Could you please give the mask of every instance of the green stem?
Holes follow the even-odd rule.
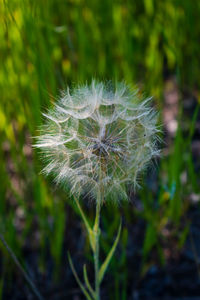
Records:
[[[103,196],[99,195],[96,206],[96,214],[94,227],[95,241],[94,257],[95,273],[95,300],[100,300],[100,291],[99,274],[99,239],[100,231],[99,227],[100,219],[101,201],[102,197]]]
[[[93,229],[94,234],[95,238],[95,246],[93,252],[94,258],[95,278],[95,300],[100,300],[100,289],[99,270],[99,248],[100,226],[100,217],[101,205],[103,204],[104,196],[104,188],[102,184],[102,180],[103,176],[102,170],[100,167],[99,179],[100,183],[100,187],[98,192],[96,206],[96,214],[95,221]]]

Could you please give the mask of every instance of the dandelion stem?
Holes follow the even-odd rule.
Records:
[[[96,205],[96,214],[95,221],[94,225],[93,230],[95,237],[95,247],[93,253],[94,251],[94,258],[95,276],[95,296],[96,294],[95,300],[100,300],[100,290],[99,271],[99,248],[100,226],[100,216],[101,206],[103,202],[104,198],[104,189],[102,183],[102,171],[100,167],[100,172],[99,176],[100,182],[100,188],[98,194]]]
[[[96,215],[94,227],[95,241],[94,257],[95,273],[95,293],[96,297],[95,300],[100,300],[100,291],[99,276],[99,238],[100,232],[99,228],[100,218],[101,200],[102,199],[97,199],[96,210]]]

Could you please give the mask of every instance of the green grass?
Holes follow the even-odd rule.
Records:
[[[39,243],[41,251],[41,270],[45,270],[45,256],[49,246],[55,261],[55,273],[59,271],[59,267],[62,261],[62,251],[65,227],[68,214],[64,210],[66,199],[69,203],[69,196],[55,190],[40,174],[41,164],[36,153],[31,149],[32,137],[37,135],[37,129],[42,121],[41,112],[51,105],[61,89],[69,85],[89,81],[94,77],[101,79],[124,80],[133,85],[138,85],[144,93],[154,96],[155,104],[162,113],[165,75],[175,76],[180,94],[179,109],[181,113],[182,108],[183,90],[196,95],[200,85],[199,81],[200,73],[199,50],[200,21],[199,23],[200,1],[174,0],[159,1],[153,0],[120,0],[116,1],[110,0],[75,0],[61,1],[0,0],[0,91],[1,97],[0,108],[0,226],[8,243],[23,262],[21,250],[27,237],[33,232],[36,224],[39,235]],[[159,165],[158,190],[157,194],[145,185],[139,194],[145,210],[140,213],[135,212],[135,217],[142,217],[147,223],[142,252],[144,257],[144,265],[148,260],[149,252],[156,246],[162,262],[164,262],[161,244],[163,227],[170,221],[176,228],[173,233],[179,238],[182,246],[186,235],[180,228],[180,220],[188,208],[186,198],[191,192],[200,193],[199,186],[190,147],[191,141],[193,135],[197,112],[195,112],[193,119],[187,121],[190,129],[189,138],[185,137],[180,124],[173,142],[169,147],[169,154],[162,157]],[[115,278],[116,299],[126,299],[126,282],[123,283],[122,295],[119,296],[119,278],[116,271],[121,268],[127,272],[126,251],[127,244],[126,229],[124,229],[122,235],[121,257],[119,266],[113,262],[110,267]],[[102,247],[106,252],[119,218],[120,209],[107,207],[103,223],[108,241]],[[130,206],[125,204],[124,215],[130,225],[132,221],[133,212],[130,216]],[[187,184],[183,186],[181,182],[181,174],[187,170],[188,179]],[[112,213],[116,214],[112,227],[106,219]],[[3,271],[7,274],[8,259],[5,259]],[[2,290],[3,278],[0,284]]]

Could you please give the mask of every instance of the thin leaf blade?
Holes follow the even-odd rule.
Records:
[[[92,299],[87,291],[81,282],[74,267],[69,251],[68,253],[68,258],[71,269],[76,280],[78,284],[85,296],[88,300],[92,300]]]
[[[86,265],[84,263],[83,271],[85,283],[93,298],[95,299],[95,293],[90,283],[88,278]]]
[[[90,245],[93,251],[95,251],[95,240],[94,233],[85,215],[77,198],[75,196],[74,198],[79,211],[80,215],[81,216],[87,230],[89,237],[89,239]]]
[[[118,244],[121,231],[121,221],[120,223],[117,235],[113,245],[110,251],[101,267],[99,271],[98,278],[99,276],[98,280],[99,278],[99,285],[103,279],[104,275],[111,260],[115,251],[117,244]]]

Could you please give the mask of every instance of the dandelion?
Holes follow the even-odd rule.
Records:
[[[41,154],[46,164],[42,172],[47,175],[52,174],[56,182],[70,187],[70,191],[74,195],[81,214],[87,227],[91,245],[94,254],[95,268],[95,290],[93,290],[86,277],[85,279],[88,292],[81,283],[82,290],[88,299],[100,299],[99,287],[105,271],[103,265],[99,270],[99,228],[100,210],[102,203],[108,199],[115,201],[128,198],[127,193],[127,186],[132,184],[135,188],[139,186],[139,176],[146,168],[154,157],[159,155],[158,142],[157,112],[150,106],[151,98],[144,98],[137,90],[133,90],[124,83],[118,83],[114,86],[110,83],[106,84],[93,80],[90,85],[81,85],[71,91],[68,89],[62,93],[54,108],[43,114],[46,119],[45,123],[41,128],[41,133],[37,140],[35,146],[41,150]],[[90,228],[77,199],[81,195],[88,198],[90,197],[96,200],[96,217],[94,227]],[[71,270],[75,271],[70,258]],[[119,239],[119,230],[116,242]]]
[[[157,121],[157,114],[149,105],[151,98],[142,100],[137,90],[132,90],[123,83],[117,84],[114,89],[110,84],[105,85],[101,82],[92,81],[90,85],[79,86],[70,93],[69,89],[63,93],[54,108],[44,115],[46,119],[46,123],[41,129],[41,134],[38,138],[35,147],[40,148],[43,155],[46,165],[43,170],[46,175],[53,174],[57,183],[70,184],[71,194],[91,196],[96,199],[99,191],[103,189],[105,199],[110,195],[118,195],[115,200],[121,197],[126,197],[126,185],[131,182],[136,188],[138,185],[138,177],[143,170],[147,167],[152,158],[159,154],[157,147],[158,134]]]

